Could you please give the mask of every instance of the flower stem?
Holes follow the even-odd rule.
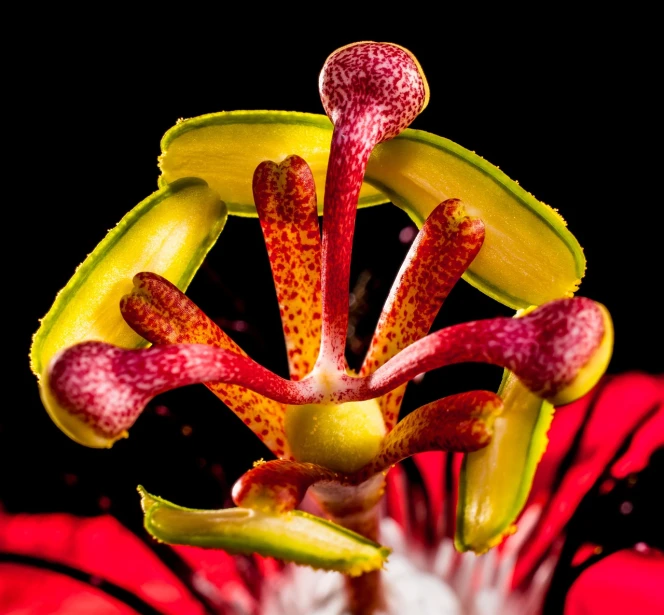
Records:
[[[381,472],[358,486],[348,486],[327,483],[314,486],[312,490],[317,500],[325,512],[335,523],[360,534],[373,541],[378,541],[379,533],[380,508],[385,486],[385,477]],[[379,570],[353,577],[345,576],[345,584],[350,612],[354,615],[370,615],[385,607],[385,601],[381,574]]]

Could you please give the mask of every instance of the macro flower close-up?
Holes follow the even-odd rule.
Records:
[[[161,139],[158,189],[135,205],[90,251],[41,320],[30,345],[30,364],[44,409],[68,451],[83,449],[88,469],[59,458],[63,478],[17,508],[10,496],[0,511],[0,606],[8,613],[210,613],[264,615],[490,614],[656,612],[663,604],[664,555],[654,536],[648,485],[657,484],[664,436],[664,384],[660,373],[610,371],[615,338],[611,306],[585,295],[586,255],[560,212],[542,203],[491,162],[450,139],[411,126],[437,94],[418,58],[398,43],[362,41],[331,48],[319,71],[318,86],[323,112],[251,110],[214,111],[176,122]],[[42,506],[83,491],[94,494],[95,505]],[[449,299],[455,310],[452,322],[443,320]],[[475,300],[494,312],[488,316],[472,306]]]

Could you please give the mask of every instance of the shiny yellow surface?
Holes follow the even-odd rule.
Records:
[[[504,411],[495,419],[493,439],[486,448],[467,454],[461,471],[455,542],[457,549],[461,551],[470,550],[481,553],[499,543],[505,535],[513,531],[512,525],[526,502],[537,465],[546,448],[548,441],[546,434],[553,417],[553,406],[537,397],[525,388],[512,373],[504,379],[499,392],[504,402]]]
[[[586,270],[583,252],[558,213],[537,200],[497,168],[472,152],[446,139],[422,131],[406,130],[397,138],[377,146],[369,161],[359,206],[383,203],[390,200],[403,209],[420,225],[431,210],[443,200],[454,197],[462,200],[469,214],[479,216],[486,225],[486,238],[482,249],[464,278],[483,292],[509,306],[517,309],[572,295]],[[292,112],[243,111],[205,115],[181,122],[166,133],[162,142],[162,185],[187,175],[204,178],[228,205],[231,215],[256,215],[251,189],[253,172],[258,163],[267,159],[279,162],[290,154],[300,155],[311,165],[316,180],[319,208],[323,205],[323,191],[332,126],[325,116]]]
[[[378,452],[386,431],[378,400],[368,400],[361,402],[352,402],[341,404],[312,404],[300,406],[288,406],[285,418],[285,428],[287,439],[294,457],[298,461],[314,463],[336,471],[345,472],[354,472],[368,463]]]
[[[86,340],[99,340],[125,347],[136,347],[145,343],[123,320],[119,307],[120,298],[131,291],[133,275],[142,271],[151,271],[162,275],[183,290],[187,287],[207,252],[217,239],[226,220],[226,208],[215,193],[199,180],[183,180],[148,197],[124,217],[79,267],[67,285],[59,294],[34,337],[31,352],[32,370],[40,376],[55,353],[76,343]]]

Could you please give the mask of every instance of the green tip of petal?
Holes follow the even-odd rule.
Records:
[[[354,576],[382,568],[391,550],[333,523],[300,511],[277,514],[245,508],[235,508],[216,510],[197,510],[181,507],[148,493],[144,488],[139,486],[138,490],[141,497],[141,506],[145,515],[144,526],[153,537],[161,542],[222,549],[233,554],[259,554],[314,568],[335,571]]]

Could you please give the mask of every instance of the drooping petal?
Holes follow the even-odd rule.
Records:
[[[311,567],[337,571],[353,576],[382,568],[389,554],[390,550],[351,531],[315,516],[299,511],[280,514],[246,508],[236,508],[217,510],[195,510],[181,507],[154,496],[139,488],[142,498],[142,505],[145,516],[145,528],[153,537],[170,544],[182,544],[221,549],[233,553],[260,554]]]
[[[306,403],[307,382],[298,383],[282,379],[250,359],[230,351],[199,344],[185,344],[156,346],[148,349],[128,350],[100,342],[85,342],[65,350],[54,358],[49,365],[41,391],[45,406],[58,426],[75,441],[88,446],[100,448],[109,447],[118,439],[126,436],[128,430],[152,398],[163,392],[191,384],[217,381],[246,387],[272,399],[294,403]]]
[[[565,602],[564,615],[588,615],[616,613],[631,613],[652,614],[664,612],[664,589],[661,582],[664,577],[664,553],[655,549],[651,549],[645,553],[625,549],[603,558],[583,571],[570,589]]]
[[[277,294],[286,345],[291,379],[300,380],[312,370],[317,359],[320,346],[321,312],[320,251],[320,234],[313,176],[306,162],[297,156],[290,156],[279,164],[267,161],[260,164],[254,173],[253,192],[267,249]]]
[[[360,372],[361,377],[370,374],[400,351],[428,333],[441,306],[451,290],[477,254],[484,240],[484,228],[481,220],[467,216],[464,207],[458,199],[451,199],[442,203],[430,214],[411,247],[393,285],[377,325],[375,333]],[[401,386],[382,397],[380,403],[388,431],[396,424],[405,386]]]
[[[422,373],[445,365],[470,361],[494,364],[510,369],[533,392],[556,403],[567,403],[588,391],[604,372],[610,358],[613,340],[610,316],[604,307],[586,298],[554,300],[518,319],[498,318],[455,325],[436,332],[412,344],[368,377],[362,385],[363,394],[382,395]]]
[[[168,281],[153,273],[141,272],[134,277],[134,288],[130,294],[123,297],[120,306],[122,314],[128,324],[143,337],[154,344],[174,344],[178,343],[205,344],[246,357],[246,353],[189,299]],[[238,416],[268,447],[278,457],[290,457],[285,437],[283,424],[285,411],[285,406],[245,387],[206,381],[206,386]]]
[[[323,321],[320,364],[322,368],[343,372],[345,368],[344,352],[348,321],[348,291],[351,253],[357,204],[369,155],[377,143],[393,138],[405,129],[428,103],[428,87],[420,66],[410,52],[393,44],[368,42],[362,42],[340,48],[328,57],[320,74],[319,89],[324,108],[334,125],[326,179],[322,247],[322,287]]]
[[[378,145],[369,159],[358,205],[362,207],[391,201],[406,211],[419,226],[440,202],[450,198],[462,199],[470,215],[482,218],[487,235],[482,251],[464,275],[464,279],[491,297],[512,308],[519,309],[573,295],[586,269],[583,251],[558,212],[535,198],[499,169],[476,154],[449,140],[424,131],[407,129],[396,138]],[[323,191],[332,126],[327,118],[321,115],[278,111],[235,111],[209,114],[181,122],[168,131],[162,140],[161,183],[165,184],[182,177],[194,176],[204,178],[228,205],[231,215],[256,216],[251,189],[251,174],[262,160],[282,160],[286,152],[296,154],[307,160],[312,169],[317,186],[319,207],[323,202]]]
[[[561,449],[554,449],[546,453],[541,464],[546,471],[551,464],[556,472],[546,472],[551,481],[548,485],[549,499],[544,510],[533,541],[527,544],[523,555],[519,560],[515,574],[515,585],[521,583],[544,556],[555,539],[560,535],[584,496],[611,465],[619,450],[654,417],[664,403],[664,388],[661,377],[642,374],[627,374],[604,380],[588,404],[587,399],[557,412],[556,417],[564,418],[569,414],[580,412],[582,419],[568,422],[554,418],[549,435],[551,442],[564,442],[568,445]],[[580,437],[574,439],[574,433],[569,431],[569,423],[576,424],[580,422],[583,426]]]
[[[381,471],[409,456],[428,451],[441,450],[453,452],[467,452],[486,446],[490,440],[493,430],[493,422],[502,409],[502,401],[496,394],[486,391],[474,391],[450,396],[430,403],[411,413],[404,419],[386,436],[376,457],[370,465],[371,474]]]

